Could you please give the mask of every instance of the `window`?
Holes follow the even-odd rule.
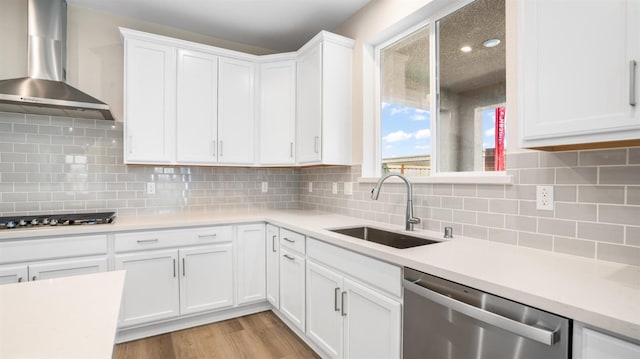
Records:
[[[396,172],[415,177],[422,177],[444,172],[487,172],[504,171],[506,78],[505,63],[505,0],[477,0],[472,2],[466,1],[466,6],[432,18],[376,48],[377,65],[379,70],[378,147],[380,161],[378,167],[382,174]]]

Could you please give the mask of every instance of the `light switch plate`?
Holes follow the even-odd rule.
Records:
[[[337,182],[333,182],[332,185],[332,194],[337,194],[338,192],[338,184]]]
[[[353,182],[344,182],[344,194],[347,195],[353,195]]]
[[[268,191],[268,182],[264,181],[263,181],[261,185],[261,189],[263,193],[269,192]]]

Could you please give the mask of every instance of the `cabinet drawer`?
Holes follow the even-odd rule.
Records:
[[[287,229],[282,228],[280,232],[280,245],[289,248],[298,252],[302,254],[306,254],[305,245],[305,236],[301,234],[287,230]]]
[[[402,292],[402,268],[373,258],[340,248],[324,242],[309,237],[308,242],[308,258],[323,263],[341,271],[345,274],[382,290],[400,299]]]
[[[135,232],[125,233],[117,233],[115,236],[115,252],[124,252],[192,245],[227,242],[232,240],[232,226],[221,226],[219,227],[191,228],[154,231]]]
[[[107,244],[106,235],[90,235],[86,236],[70,236],[31,240],[25,239],[0,243],[0,263],[12,263],[38,260],[103,254],[107,254]]]

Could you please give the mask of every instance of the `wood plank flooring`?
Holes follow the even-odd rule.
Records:
[[[237,358],[280,359],[319,358],[315,353],[274,314],[270,310],[255,314],[211,324],[116,345],[114,352],[114,359],[147,359],[220,358],[230,359]]]

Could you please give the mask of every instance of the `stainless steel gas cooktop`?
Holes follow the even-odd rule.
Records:
[[[99,213],[77,213],[42,215],[21,215],[0,217],[0,230],[9,229],[14,229],[31,228],[51,226],[84,225],[113,223],[116,217],[115,212],[103,212]]]

